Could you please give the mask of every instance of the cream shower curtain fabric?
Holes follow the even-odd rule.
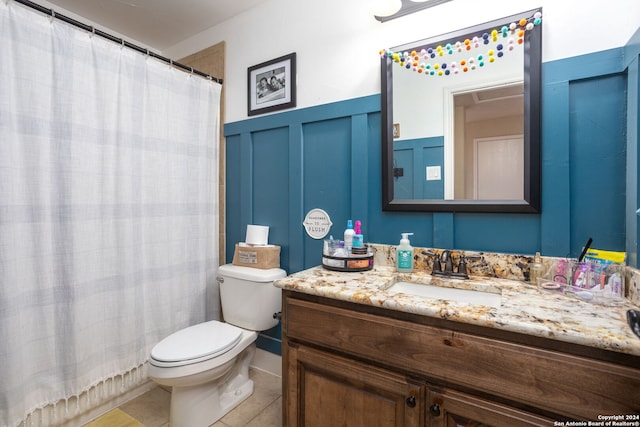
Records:
[[[218,259],[218,151],[220,84],[182,72],[165,63],[46,16],[10,0],[0,2],[0,426],[15,426],[30,418],[32,412],[47,405],[56,404],[43,425],[53,425],[79,408],[72,397],[144,364],[153,345],[173,331],[205,320],[205,301],[215,284]]]

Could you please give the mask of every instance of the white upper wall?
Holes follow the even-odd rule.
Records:
[[[456,0],[404,17],[383,23],[374,20],[369,0],[270,0],[262,5],[201,33],[162,52],[167,57],[179,59],[222,41],[226,42],[226,67],[224,84],[226,88],[226,123],[247,119],[247,68],[293,52],[297,52],[297,109],[380,93],[379,50],[438,35],[539,7],[543,7],[543,61],[550,61],[624,46],[640,25],[640,0],[613,0],[598,4],[582,0]]]

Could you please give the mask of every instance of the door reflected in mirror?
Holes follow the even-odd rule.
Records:
[[[539,206],[540,188],[539,142],[540,130],[540,28],[517,27],[502,34],[506,25],[524,18],[530,23],[538,9],[439,37],[392,48],[383,60],[382,70],[383,92],[383,210],[394,210],[513,212],[536,212]],[[490,32],[495,29],[499,32],[495,39]]]
[[[452,110],[453,118],[453,158],[452,173],[445,178],[451,181],[453,185],[445,186],[445,199],[469,199],[522,200],[524,195],[524,87],[522,82],[516,84],[469,92],[453,94]]]

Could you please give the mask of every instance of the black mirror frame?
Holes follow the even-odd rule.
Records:
[[[526,31],[524,42],[524,172],[524,200],[480,200],[394,199],[393,146],[393,102],[392,59],[385,57],[381,59],[381,115],[382,139],[382,211],[459,212],[500,213],[540,213],[541,193],[541,84],[542,38],[541,25],[531,31]],[[523,17],[529,18],[542,9],[536,9],[521,13],[425,40],[415,44],[423,45],[444,44],[472,37],[487,29],[497,28],[510,22],[516,22]]]

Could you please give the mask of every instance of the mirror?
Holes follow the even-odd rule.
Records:
[[[381,56],[382,108],[382,187],[383,211],[474,212],[540,212],[540,162],[541,18],[533,26],[534,16],[541,16],[540,8],[440,36],[392,48]],[[513,30],[508,26],[516,24]]]

